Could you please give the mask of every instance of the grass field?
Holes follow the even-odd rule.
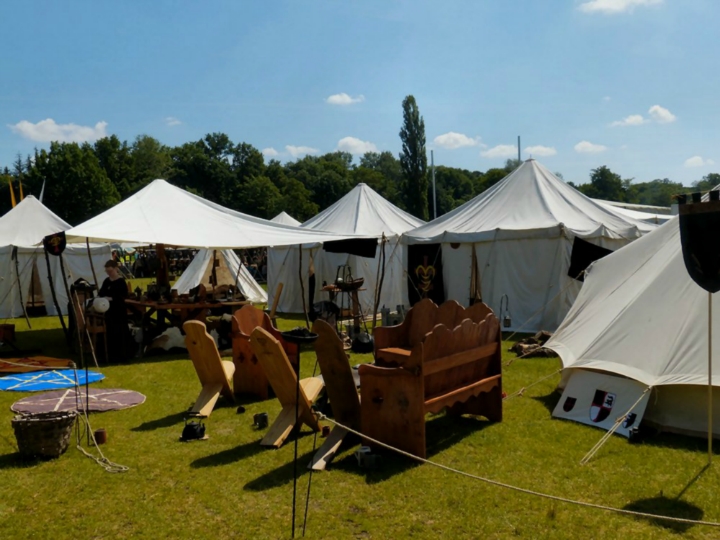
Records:
[[[25,394],[0,393],[0,510],[1,538],[289,538],[290,530],[293,444],[271,452],[258,446],[263,433],[252,428],[252,415],[266,410],[272,419],[279,411],[278,401],[245,402],[246,413],[237,415],[235,405],[221,404],[207,422],[208,442],[178,443],[184,412],[196,397],[200,387],[190,361],[180,356],[162,356],[100,368],[107,378],[96,387],[133,389],[147,395],[146,403],[136,408],[90,416],[93,428],[106,428],[109,440],[102,450],[112,460],[131,467],[126,474],[109,474],[72,447],[56,461],[26,462],[19,458],[10,423],[10,405]],[[529,389],[524,396],[506,401],[502,424],[473,418],[454,419],[441,415],[427,419],[429,459],[478,475],[546,493],[611,506],[706,520],[720,520],[719,463],[702,472],[707,459],[704,440],[662,434],[635,446],[620,437],[613,437],[590,464],[581,467],[579,461],[604,433],[595,429],[549,417],[558,396],[553,392],[558,376]],[[355,446],[347,446],[328,471],[314,474],[307,528],[307,538],[664,538],[718,538],[720,530],[701,526],[680,526],[577,507],[499,488],[392,455],[384,456],[378,470],[359,470],[353,456]],[[47,353],[68,357],[56,319],[33,319],[34,331],[27,331],[24,321],[16,320],[20,347],[43,347]],[[558,369],[558,359],[519,359],[504,370],[504,389],[510,393]],[[299,437],[302,476],[298,485],[302,507],[308,478],[305,466],[310,457],[314,438],[306,427]],[[310,375],[314,364],[313,352],[303,353],[302,375]],[[280,319],[284,329],[297,326],[299,319]],[[351,355],[352,364],[369,360],[369,355]],[[505,351],[505,360],[515,356]]]

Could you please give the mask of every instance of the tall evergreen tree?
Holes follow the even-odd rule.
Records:
[[[427,220],[429,215],[427,191],[428,191],[426,143],[424,120],[421,116],[414,96],[408,95],[403,101],[403,124],[399,134],[402,142],[402,150],[399,155],[400,162],[403,174],[403,192],[407,210],[419,218]]]

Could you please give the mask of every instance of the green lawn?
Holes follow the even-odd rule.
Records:
[[[109,442],[102,449],[110,459],[130,467],[128,474],[109,474],[72,447],[62,458],[48,462],[25,462],[19,459],[10,423],[10,405],[25,394],[0,393],[0,481],[0,529],[3,538],[288,538],[290,531],[293,444],[271,452],[258,445],[263,433],[252,428],[252,415],[266,410],[272,419],[279,411],[278,401],[246,402],[246,413],[237,415],[235,405],[221,405],[207,421],[208,442],[178,443],[183,424],[183,413],[197,396],[199,386],[191,363],[183,357],[163,356],[100,369],[108,377],[96,387],[121,387],[142,392],[148,399],[138,408],[91,416],[93,428],[106,428]],[[578,462],[604,433],[593,428],[550,418],[557,376],[526,391],[526,396],[506,401],[504,422],[493,425],[482,419],[436,416],[427,420],[429,459],[478,475],[548,493],[596,503],[708,520],[720,520],[719,463],[698,477],[706,461],[704,440],[662,435],[636,446],[614,436],[588,466]],[[378,469],[370,472],[356,467],[352,446],[345,448],[328,471],[314,474],[307,532],[308,538],[656,538],[661,537],[718,538],[720,530],[700,526],[680,527],[588,509],[508,491],[395,456],[384,456]],[[16,320],[21,347],[43,347],[48,354],[68,355],[56,319],[33,319],[34,331],[27,331],[24,321]],[[508,394],[559,368],[558,359],[520,359],[504,370],[504,387]],[[308,475],[304,466],[311,454],[313,438],[306,428],[299,439],[302,473],[299,490],[303,504]],[[303,353],[302,375],[310,375],[314,364],[313,352]],[[299,319],[280,319],[284,329],[299,325]],[[369,360],[369,355],[351,355],[352,364]]]

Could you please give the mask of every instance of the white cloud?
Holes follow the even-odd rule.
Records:
[[[94,127],[88,126],[82,126],[70,123],[68,124],[57,124],[53,119],[49,118],[34,124],[26,120],[21,121],[14,125],[8,125],[12,131],[20,135],[25,138],[38,142],[50,142],[54,141],[63,142],[93,142],[99,139],[107,136],[106,130],[107,122],[102,121],[97,123]]]
[[[164,120],[166,125],[171,127],[174,126],[181,125],[182,123],[180,120],[174,117],[166,117]]]
[[[542,157],[546,157],[555,155],[558,153],[554,147],[548,147],[540,145],[535,146],[530,146],[525,148],[525,153],[535,156]]]
[[[669,123],[673,122],[678,118],[667,109],[659,105],[655,105],[650,108],[648,112],[652,118],[654,120],[659,123]]]
[[[456,149],[466,147],[472,147],[481,145],[481,141],[480,137],[476,137],[472,138],[464,134],[452,131],[438,136],[433,139],[433,143],[440,148],[449,149]]]
[[[517,147],[514,145],[497,145],[497,146],[481,152],[481,156],[488,158],[506,158],[513,157],[517,156]]]
[[[262,149],[261,153],[266,157],[275,157],[279,155],[279,152],[275,149],[272,147],[268,147],[270,148],[266,148]]]
[[[359,95],[355,97],[350,96],[346,93],[339,93],[327,97],[325,101],[329,104],[336,105],[340,105],[344,106],[353,104],[363,102],[365,99],[363,95]]]
[[[615,121],[611,123],[611,127],[624,126],[635,126],[644,124],[648,121],[641,115],[637,114],[633,114],[619,121]]]
[[[348,136],[343,138],[338,141],[337,149],[344,152],[348,152],[354,155],[362,155],[368,152],[378,152],[378,148],[374,143],[367,141],[363,141],[357,138]]]
[[[611,97],[609,96],[604,96],[603,99],[604,102],[608,102],[611,101]]]
[[[317,153],[319,151],[318,149],[306,146],[300,146],[286,145],[285,149],[291,156],[295,158],[304,155]]]
[[[607,147],[603,145],[598,144],[594,144],[585,140],[578,143],[574,146],[574,150],[579,153],[600,153],[606,151]]]
[[[704,159],[700,156],[697,155],[692,157],[685,160],[684,165],[685,167],[690,168],[700,167],[704,166],[713,165],[714,161],[711,159]]]
[[[632,12],[635,7],[642,6],[648,6],[661,4],[664,0],[590,0],[581,4],[578,9],[586,13],[596,13],[613,14],[627,12]]]

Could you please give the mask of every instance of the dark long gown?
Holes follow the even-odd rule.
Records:
[[[131,336],[128,325],[127,309],[124,301],[128,297],[127,282],[121,277],[113,281],[109,278],[105,279],[99,292],[99,296],[111,298],[110,307],[105,314],[108,348],[109,361],[123,361],[129,359],[132,355],[131,340]]]

